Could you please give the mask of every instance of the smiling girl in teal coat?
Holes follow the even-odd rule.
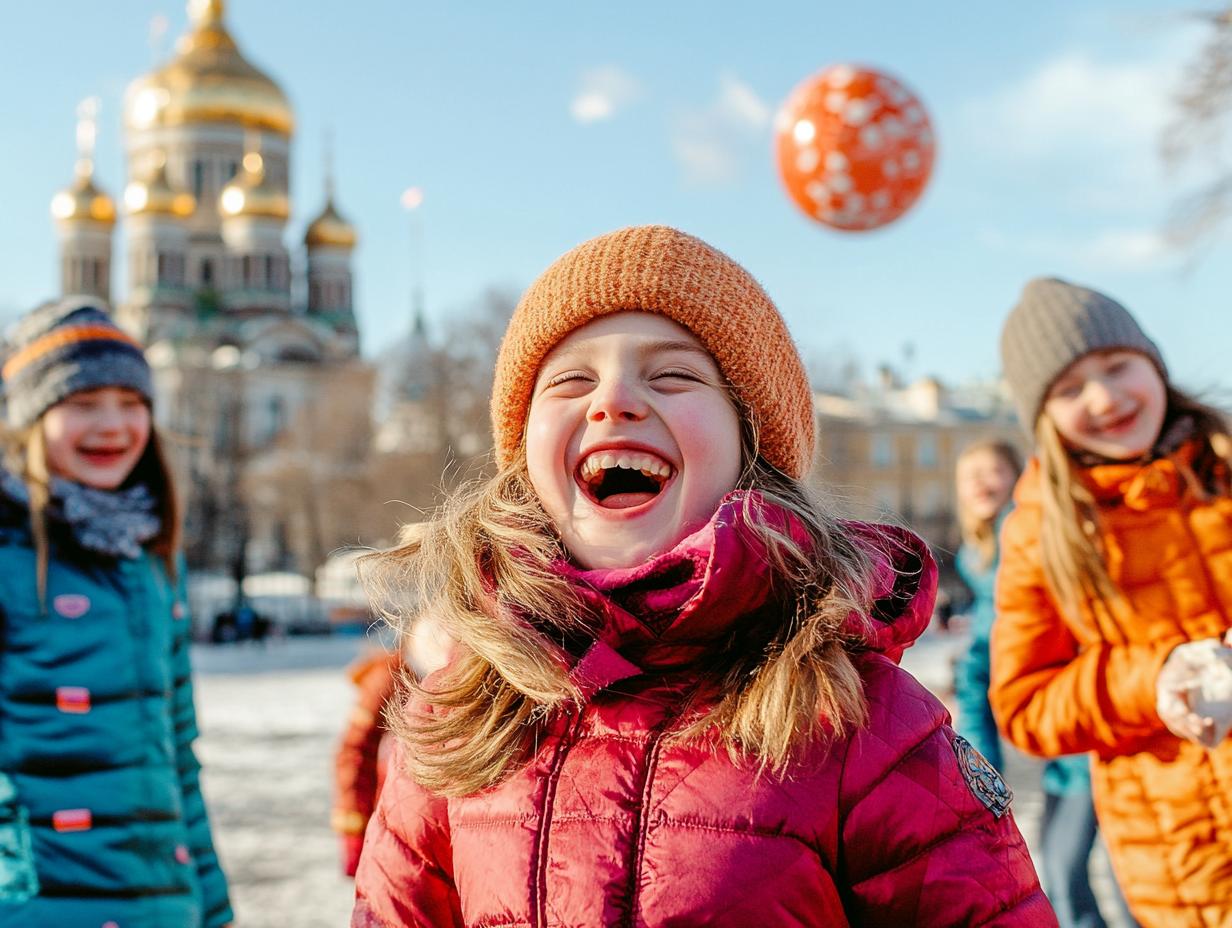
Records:
[[[2,374],[10,446],[0,476],[0,925],[11,928],[219,928],[232,920],[226,884],[213,847],[192,744],[197,733],[188,651],[189,633],[175,496],[150,413],[151,375],[139,345],[116,327],[102,308],[79,298],[42,306],[18,322]]]

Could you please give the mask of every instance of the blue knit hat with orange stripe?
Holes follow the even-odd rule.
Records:
[[[18,321],[10,334],[7,357],[1,370],[7,422],[14,430],[31,426],[50,408],[76,392],[110,386],[130,388],[152,403],[153,395],[152,376],[139,342],[117,327],[102,304],[87,297],[72,297],[39,306]]]

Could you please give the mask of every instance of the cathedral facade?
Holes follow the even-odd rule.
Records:
[[[223,0],[190,0],[190,24],[169,61],[129,85],[124,114],[127,183],[118,206],[92,176],[92,128],[78,129],[83,149],[74,183],[54,197],[51,208],[59,237],[61,292],[91,294],[110,303],[117,269],[111,263],[117,224],[125,239],[127,290],[114,311],[118,322],[144,342],[157,384],[156,419],[180,443],[177,466],[185,493],[186,535],[191,565],[243,574],[280,568],[309,573],[350,530],[332,524],[322,497],[346,498],[371,445],[372,369],[359,356],[351,261],[358,235],[335,206],[332,177],[328,178],[320,211],[307,225],[293,253],[286,243],[292,209],[288,178],[296,120],[282,88],[243,56],[226,23]]]

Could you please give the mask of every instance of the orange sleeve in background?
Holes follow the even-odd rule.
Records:
[[[1103,642],[1082,648],[1065,622],[1045,581],[1039,554],[1039,510],[1029,507],[1013,511],[1002,529],[1002,552],[997,581],[997,616],[992,631],[990,701],[999,726],[1006,738],[1022,751],[1047,757],[1092,751],[1105,755],[1122,752],[1126,746],[1163,728],[1155,709],[1155,682],[1162,663],[1177,641],[1118,644]]]

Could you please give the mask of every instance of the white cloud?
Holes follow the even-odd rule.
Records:
[[[1096,269],[1121,271],[1148,270],[1175,263],[1180,259],[1160,231],[1148,229],[1110,229],[1081,244],[1075,258]]]
[[[1105,228],[1085,236],[1055,234],[1014,236],[992,227],[977,229],[977,239],[981,245],[995,252],[1030,258],[1050,267],[1075,270],[1082,273],[1151,271],[1180,264],[1186,259],[1168,240],[1163,232],[1155,228],[1126,226]]]
[[[977,136],[983,141],[997,144],[1013,155],[1031,157],[1072,152],[1075,146],[1094,145],[1102,149],[1135,148],[1152,145],[1167,119],[1170,84],[1177,74],[1176,62],[1099,63],[1085,52],[1071,52],[1050,61],[1016,85],[975,103],[969,113]]]
[[[771,107],[748,85],[732,74],[721,74],[715,98],[705,108],[684,110],[676,117],[671,133],[672,151],[690,183],[705,185],[721,185],[736,181],[752,150],[764,151],[763,136],[771,121]]]
[[[587,124],[612,118],[620,110],[635,101],[640,94],[640,86],[637,80],[627,72],[615,66],[605,66],[586,70],[581,76],[579,87],[570,104],[570,113],[576,122]]]
[[[759,132],[769,125],[771,117],[770,107],[748,85],[731,75],[725,74],[720,76],[720,88],[719,95],[714,107],[714,113],[717,119],[735,127],[742,127],[752,132]]]
[[[956,147],[1037,175],[1051,187],[1072,190],[1090,208],[1111,211],[1162,193],[1164,171],[1160,155],[1161,138],[1174,113],[1176,85],[1199,47],[1200,32],[1185,28],[1163,38],[1152,56],[1130,60],[1111,60],[1090,50],[1070,50],[1052,57],[1022,79],[970,101],[958,114]]]

